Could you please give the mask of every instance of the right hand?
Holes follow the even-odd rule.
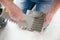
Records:
[[[10,13],[9,14],[11,19],[17,21],[21,20],[22,22],[24,19],[23,13],[20,8],[15,5],[11,0],[0,0],[0,4],[1,2],[5,7],[9,9]]]

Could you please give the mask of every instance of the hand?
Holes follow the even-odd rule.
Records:
[[[55,13],[60,6],[60,1],[54,0],[54,2],[51,7],[46,17],[46,22],[45,20],[44,26],[48,25],[51,21]]]
[[[19,20],[23,21],[24,19],[23,14],[20,8],[15,5],[12,1],[6,0],[0,0],[0,1],[5,7],[9,9],[10,13],[9,14],[11,19],[15,21],[19,21]]]
[[[18,13],[13,12],[15,11],[10,11],[9,15],[12,20],[17,21],[21,20],[22,22],[24,20],[23,15],[20,15],[24,13],[20,13],[16,11]]]

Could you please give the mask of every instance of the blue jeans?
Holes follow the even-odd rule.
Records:
[[[36,5],[36,9],[35,7],[36,11],[38,11],[42,12],[47,13],[51,6],[53,2],[53,0],[46,0],[48,1],[44,0],[34,0],[36,1],[32,0],[14,0],[14,2],[20,9],[21,7],[21,9],[26,15],[27,10],[33,10],[31,9],[35,6],[33,5]]]

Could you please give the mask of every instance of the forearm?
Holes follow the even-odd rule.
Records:
[[[20,8],[15,5],[11,0],[0,0],[0,4],[1,3],[7,8],[11,11],[10,12],[9,15],[10,13],[11,17],[16,19],[17,17],[18,19],[17,20],[21,19],[19,20],[23,20],[23,14]],[[19,17],[20,18],[18,18],[18,17]]]
[[[11,0],[1,0],[0,2],[6,7],[10,10],[14,9],[13,10],[21,11],[21,9],[14,4]]]
[[[53,4],[46,17],[46,22],[44,23],[48,25],[51,21],[52,18],[59,7],[59,2],[56,0],[55,0]]]

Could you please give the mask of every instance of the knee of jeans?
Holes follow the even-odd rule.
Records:
[[[36,11],[38,11],[46,13],[48,12],[53,3],[53,1],[49,1],[51,2],[45,2],[37,3],[36,6]]]
[[[21,11],[24,12],[22,13],[26,14],[27,10],[25,9]]]

